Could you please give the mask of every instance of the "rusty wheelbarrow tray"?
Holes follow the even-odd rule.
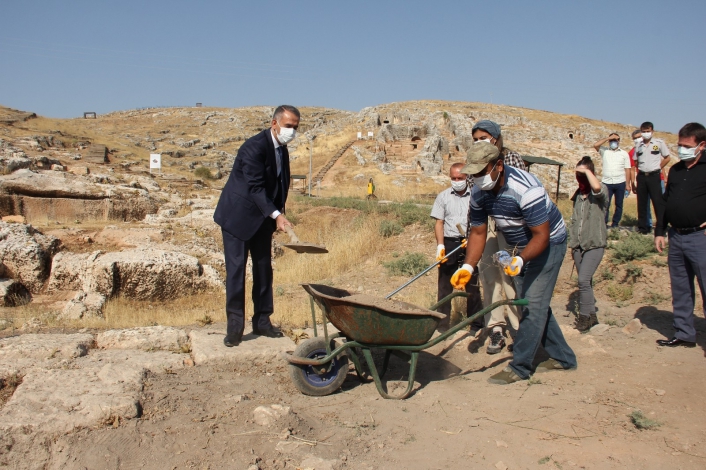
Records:
[[[349,357],[361,381],[367,380],[358,353],[362,353],[369,371],[381,396],[392,399],[403,399],[409,396],[413,388],[419,352],[435,345],[464,328],[477,318],[502,305],[528,305],[525,299],[500,301],[485,308],[431,340],[438,323],[446,316],[433,310],[459,296],[469,297],[466,292],[454,292],[427,309],[403,302],[354,294],[346,290],[315,284],[302,284],[303,288],[310,294],[312,317],[315,337],[301,343],[293,354],[286,354],[285,358],[290,364],[290,374],[299,391],[308,395],[321,396],[330,394],[337,390],[346,378]],[[407,389],[399,396],[390,396],[382,385],[381,378],[385,374],[391,354],[400,357],[410,364]],[[371,350],[376,348],[386,350],[382,371],[378,373]],[[324,338],[318,337],[314,304],[319,306],[322,312]],[[328,320],[341,332],[329,336],[327,329]],[[343,337],[343,342],[339,347],[331,339]]]

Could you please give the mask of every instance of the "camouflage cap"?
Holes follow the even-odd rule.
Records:
[[[480,141],[473,144],[467,153],[466,162],[466,166],[462,169],[462,173],[470,175],[476,174],[482,171],[489,162],[499,157],[499,151],[497,147],[489,142]]]

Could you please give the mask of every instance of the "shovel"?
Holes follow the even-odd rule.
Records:
[[[329,253],[325,246],[308,243],[304,243],[300,241],[294,232],[289,226],[285,226],[285,230],[290,237],[290,243],[282,245],[285,247],[293,250],[299,253],[309,253],[316,254]]]

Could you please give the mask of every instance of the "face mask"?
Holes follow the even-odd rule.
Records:
[[[296,137],[296,133],[295,129],[291,128],[284,128],[280,126],[280,130],[277,135],[277,139],[282,145],[286,145],[292,141]]]
[[[493,181],[491,174],[494,170],[496,166],[494,166],[489,173],[479,178],[474,178],[474,183],[478,186],[480,190],[487,191],[492,190],[496,184],[500,176],[500,173]]]
[[[484,139],[480,139],[474,142],[474,144],[476,143],[485,142],[493,144],[492,143],[490,139],[491,138],[486,138]]]
[[[576,174],[576,179],[578,183],[579,188],[579,192],[582,194],[588,194],[588,193],[590,189],[590,185],[588,180],[585,174],[579,173]]]
[[[634,139],[634,144],[635,146],[639,145],[642,141],[642,140],[641,136],[640,138]]]
[[[680,146],[678,148],[678,156],[681,161],[687,161],[695,159],[697,156],[697,151],[698,145],[693,148],[688,148]]]
[[[650,140],[652,136],[652,132],[642,132],[642,140],[644,141],[648,141]]]
[[[462,192],[466,187],[468,183],[464,180],[462,181],[451,181],[451,185],[454,191],[458,192]]]
[[[611,141],[609,145],[611,150],[614,150],[618,148],[618,142],[616,141]]]

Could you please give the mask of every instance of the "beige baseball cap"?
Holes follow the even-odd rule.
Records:
[[[473,144],[467,153],[465,166],[461,172],[470,175],[476,174],[483,170],[488,163],[499,156],[499,151],[497,147],[489,142],[481,141]]]

